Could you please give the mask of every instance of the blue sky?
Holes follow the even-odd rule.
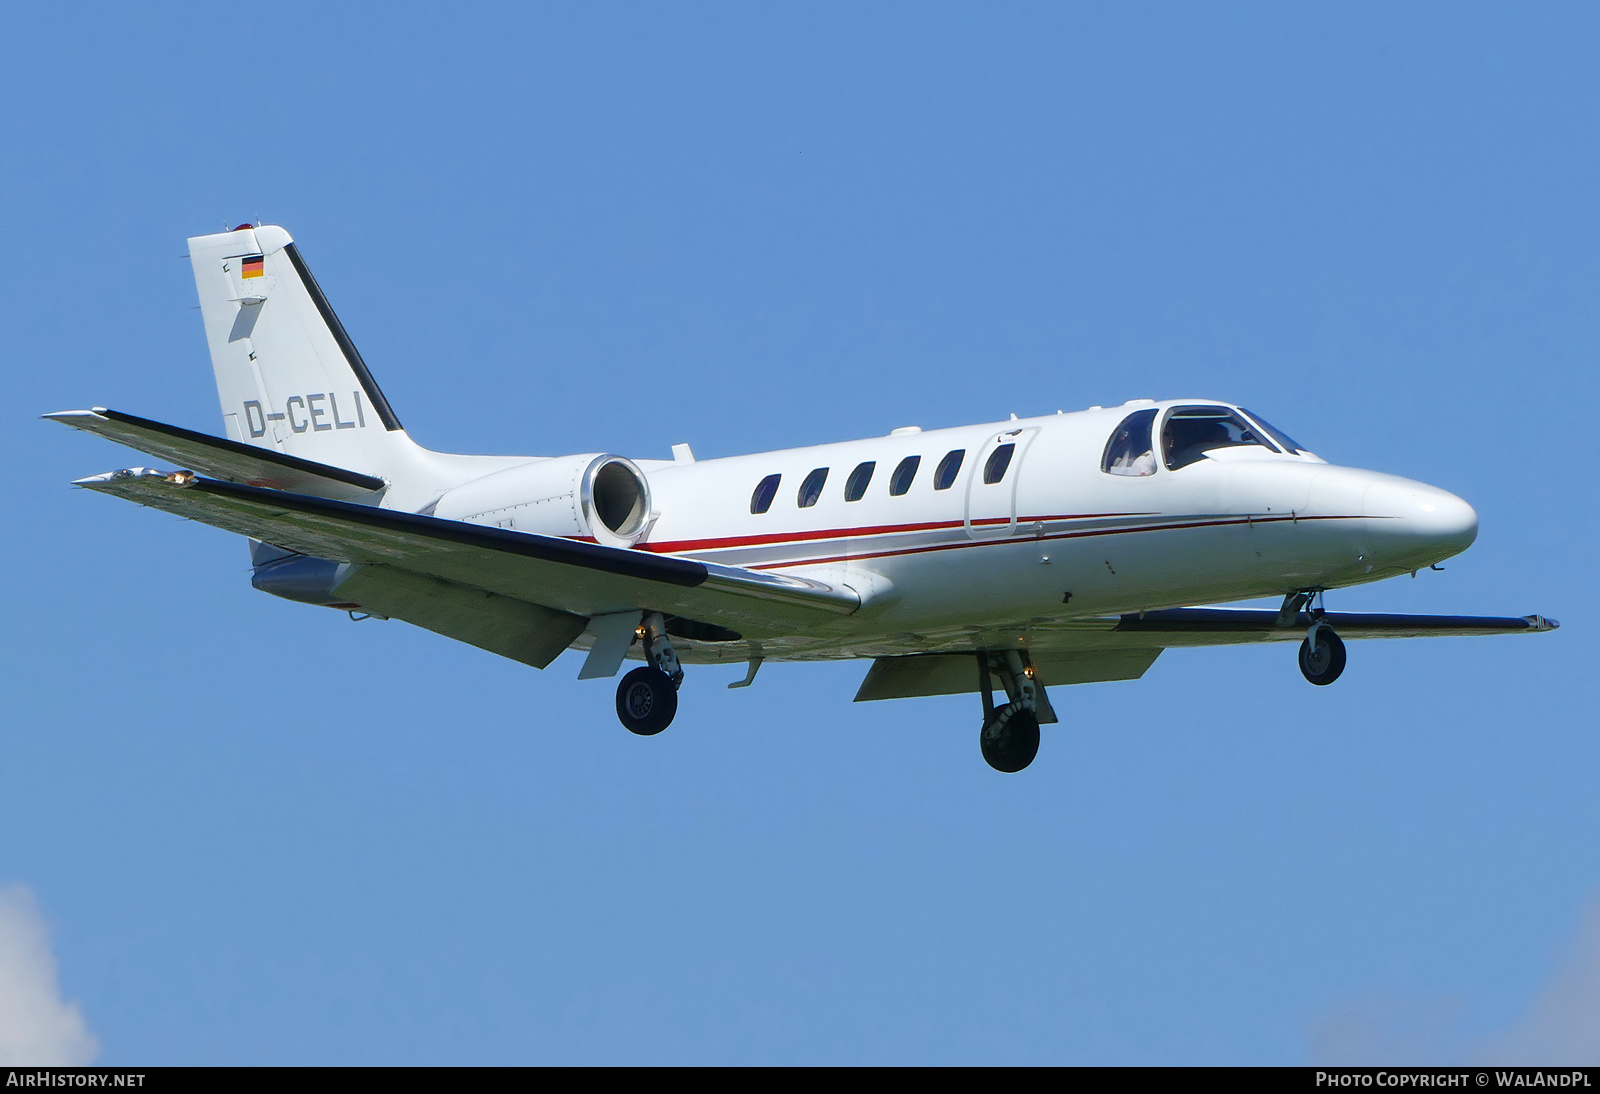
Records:
[[[1592,421],[1600,360],[1600,86],[1594,6],[1590,5],[513,5],[13,10],[0,49],[0,343],[7,358],[0,446],[9,474],[0,781],[0,992],[70,1051],[106,1063],[1283,1063],[1600,1056],[1600,959]],[[1141,682],[1061,688],[1039,760],[1023,776],[997,776],[979,759],[971,697],[851,705],[864,665],[767,666],[753,689],[725,691],[740,669],[693,669],[671,730],[638,740],[615,724],[610,685],[578,681],[572,654],[541,673],[419,630],[280,602],[250,590],[244,546],[224,534],[66,486],[140,457],[35,416],[98,404],[210,431],[220,426],[183,240],[255,218],[288,226],[412,436],[438,450],[662,456],[683,440],[704,457],[1155,397],[1213,395],[1256,408],[1332,461],[1410,476],[1460,493],[1480,514],[1479,542],[1441,572],[1330,595],[1333,609],[1553,615],[1564,628],[1545,637],[1356,644],[1335,688],[1305,685],[1290,646],[1167,653]]]

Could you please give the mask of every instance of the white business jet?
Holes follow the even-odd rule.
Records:
[[[1045,686],[1139,678],[1166,647],[1299,640],[1299,667],[1311,684],[1330,685],[1346,666],[1344,639],[1540,632],[1557,626],[1547,619],[1327,613],[1323,591],[1423,570],[1467,548],[1476,536],[1476,513],[1456,495],[1399,477],[1330,465],[1251,410],[1211,399],[1134,400],[1121,406],[934,431],[908,427],[871,439],[698,462],[685,444],[666,462],[596,452],[545,458],[439,454],[417,446],[406,433],[284,228],[250,225],[188,241],[227,439],[102,408],[46,415],[176,464],[182,471],[119,470],[76,483],[250,537],[256,588],[292,600],[411,623],[542,669],[570,646],[587,652],[579,678],[615,677],[628,657],[645,662],[621,678],[615,710],[629,731],[654,735],[673,720],[684,663],[746,662],[746,687],[764,660],[872,659],[856,701],[977,692],[982,703],[981,754],[998,771],[1021,771],[1037,754],[1040,724],[1057,721]],[[1185,606],[1281,595],[1277,611]]]

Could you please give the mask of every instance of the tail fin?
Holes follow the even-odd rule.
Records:
[[[414,465],[417,451],[299,254],[288,232],[279,226],[244,227],[231,232],[191,238],[188,243],[227,436],[232,440],[392,480]]]

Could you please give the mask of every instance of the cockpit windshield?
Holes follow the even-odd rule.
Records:
[[[1259,427],[1265,435],[1289,452],[1304,453],[1309,451],[1282,431],[1278,429],[1261,416],[1245,409],[1244,413]]]
[[[1166,465],[1171,470],[1176,470],[1201,460],[1207,451],[1234,446],[1261,446],[1275,453],[1281,450],[1265,437],[1265,432],[1228,407],[1218,406],[1186,406],[1174,408],[1169,414],[1162,431],[1162,449]]]

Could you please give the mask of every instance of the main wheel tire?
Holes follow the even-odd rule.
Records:
[[[1306,679],[1314,685],[1326,686],[1338,679],[1346,666],[1346,650],[1343,642],[1334,631],[1323,625],[1316,631],[1317,643],[1313,646],[1309,637],[1302,642],[1299,652],[1299,666]]]
[[[980,735],[980,748],[986,762],[996,770],[1007,773],[1018,772],[1029,766],[1036,756],[1040,741],[1039,723],[1033,712],[1008,706],[997,713],[982,729]]]
[[[625,728],[638,735],[654,735],[665,729],[672,722],[677,706],[677,691],[668,675],[656,668],[647,666],[634,669],[626,675],[618,686],[616,698],[617,715]]]

